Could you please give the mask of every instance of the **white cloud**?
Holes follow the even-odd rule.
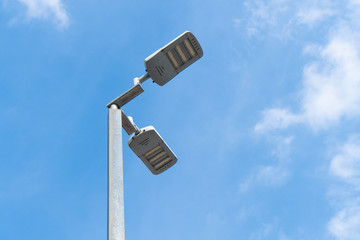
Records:
[[[276,36],[282,39],[291,37],[292,32],[300,24],[304,24],[311,27],[322,21],[327,19],[332,16],[336,15],[335,7],[332,5],[336,5],[328,0],[319,0],[315,1],[309,0],[301,1],[277,0],[256,0],[254,1],[245,1],[244,6],[246,17],[246,21],[244,21],[245,28],[249,36],[256,36],[260,33],[264,35],[264,31],[271,35]],[[240,25],[236,24],[233,26],[237,27]]]
[[[314,131],[326,130],[334,126],[338,126],[346,120],[358,119],[360,115],[360,26],[360,0],[349,0],[344,3],[341,9],[337,9],[335,5],[331,6],[321,0],[314,3],[322,2],[322,7],[312,4],[307,5],[310,1],[305,1],[297,10],[292,12],[296,19],[287,18],[287,23],[293,28],[295,23],[313,26],[317,23],[333,16],[332,26],[329,30],[326,43],[322,45],[310,44],[304,47],[304,53],[309,54],[315,58],[303,67],[302,88],[298,93],[300,101],[296,111],[289,110],[288,106],[284,108],[268,108],[262,112],[262,118],[254,127],[254,132],[262,134],[274,130],[285,129],[293,125],[300,124],[306,125]],[[360,135],[350,137],[333,157],[329,165],[329,172],[335,181],[329,188],[331,201],[336,203],[336,212],[327,224],[328,233],[338,240],[351,240],[360,239]],[[278,171],[286,178],[286,170],[289,166],[280,162],[280,164],[262,168],[255,176],[262,176],[265,181],[267,175],[275,175]],[[247,180],[240,186],[240,190],[250,189],[251,181]],[[257,179],[253,174],[251,179]],[[273,16],[277,19],[280,17]]]
[[[251,36],[258,34],[264,27],[275,26],[279,23],[279,19],[281,19],[281,15],[288,11],[288,0],[271,0],[267,1],[261,0],[257,0],[255,1],[245,1],[244,6],[248,15],[246,21],[246,25],[245,27],[248,35]]]
[[[233,18],[233,24],[235,28],[239,27],[240,26],[242,22],[241,19],[237,18]]]
[[[304,83],[302,107],[306,122],[316,129],[322,129],[338,123],[342,117],[350,117],[360,115],[360,62],[358,36],[350,31],[345,27],[337,31],[331,39],[327,46],[320,51],[320,59],[306,66],[304,70]]]
[[[242,193],[243,193],[247,192],[253,183],[253,181],[254,181],[252,177],[248,177],[247,179],[239,184],[239,192]]]
[[[291,125],[300,121],[300,120],[299,116],[293,114],[289,111],[287,109],[271,108],[273,109],[268,109],[264,111],[263,112],[263,118],[261,122],[257,123],[255,127],[255,131],[259,133],[267,131],[269,129],[282,129],[286,128]]]
[[[66,28],[69,24],[69,20],[68,15],[61,1],[62,0],[17,0],[21,3],[26,6],[27,10],[27,17],[30,19],[51,19],[55,21],[57,25],[61,28]]]
[[[304,8],[298,11],[297,16],[299,24],[300,23],[312,26],[313,25],[317,23],[334,14],[330,9],[322,9],[315,7],[311,8]]]
[[[349,0],[350,4],[354,5],[357,6],[355,5],[360,6],[360,0]]]
[[[345,208],[338,212],[334,218],[332,218],[328,225],[328,229],[331,234],[339,240],[356,240],[360,239],[360,207],[356,206],[357,207],[349,207]]]
[[[260,185],[270,187],[275,187],[283,185],[286,181],[290,175],[290,172],[287,165],[277,163],[279,164],[269,165],[267,166],[263,165],[259,166],[255,174],[248,176],[244,181],[239,184],[239,193],[243,194],[243,193],[247,192],[250,188],[256,185]]]
[[[252,235],[248,238],[251,240],[260,240],[268,238],[271,233],[275,231],[277,227],[277,221],[276,221],[273,223],[263,224],[256,232],[252,233]]]
[[[310,63],[304,67],[303,76],[303,88],[301,92],[301,109],[300,113],[293,113],[286,109],[276,108],[268,109],[263,112],[263,119],[255,125],[255,131],[261,133],[271,130],[282,129],[297,123],[305,123],[315,130],[326,129],[331,126],[337,125],[342,118],[360,117],[360,44],[359,46],[360,39],[357,33],[346,26],[342,25],[332,34],[328,43],[325,47],[316,47],[311,46],[311,50],[317,50],[318,59]]]
[[[282,232],[280,232],[279,235],[278,240],[291,240],[289,237]]]
[[[267,165],[259,166],[258,170],[255,176],[255,180],[263,185],[268,186],[279,186],[285,183],[290,175],[290,170],[289,172],[288,165],[290,164],[291,160],[289,156],[290,154],[290,150],[293,139],[293,137],[272,137],[272,141],[276,142],[275,150],[271,153],[276,157],[276,162],[272,165]]]
[[[360,186],[359,188],[360,180],[360,136],[352,136],[340,149],[339,153],[335,155],[331,161],[329,169],[330,174],[340,180],[337,184],[337,188],[332,187],[331,191],[333,199],[338,199],[338,204],[341,208],[329,222],[327,227],[329,232],[338,240],[354,240],[360,239],[360,201],[359,194]]]
[[[298,112],[293,112],[287,109],[277,108],[266,109],[263,113],[263,119],[255,125],[255,131],[259,133],[263,133],[270,130],[284,129],[294,124],[304,123],[311,127],[314,131],[325,129],[336,125],[343,119],[356,117],[360,116],[360,76],[360,37],[359,33],[360,27],[359,21],[360,5],[360,1],[356,0],[348,0],[341,6],[326,0],[306,2],[298,6],[300,10],[297,10],[297,22],[312,25],[319,21],[332,16],[337,16],[340,18],[334,18],[333,25],[329,32],[328,41],[324,46],[320,46],[313,44],[309,44],[304,47],[304,53],[310,54],[316,59],[304,66],[302,81],[303,87],[300,93],[300,104]],[[295,4],[287,7],[292,10]],[[287,5],[286,1],[281,3]],[[275,10],[274,15],[278,14]],[[291,19],[287,22],[293,22]],[[259,16],[267,16],[263,14]]]
[[[335,156],[332,160],[330,166],[330,173],[335,176],[352,185],[360,189],[360,144],[360,137],[352,137],[342,148],[340,153]]]
[[[285,167],[281,165],[278,165],[274,166],[261,166],[257,173],[257,180],[265,185],[270,186],[277,186],[283,184],[289,175],[289,170]]]
[[[257,230],[250,235],[248,239],[251,240],[256,240],[271,239],[286,240],[290,240],[290,238],[284,233],[279,225],[278,217],[274,217],[272,221],[267,223],[263,223],[259,226]]]
[[[291,159],[289,158],[291,145],[293,137],[272,137],[271,141],[275,143],[276,145],[275,149],[272,153],[275,158],[275,162],[273,164],[263,165],[259,165],[254,173],[250,175],[243,181],[239,185],[239,192],[243,193],[247,191],[255,185],[258,185],[271,187],[275,187],[283,185],[287,180],[291,174],[289,170],[289,164],[291,163]]]
[[[254,1],[249,1],[245,2],[245,5],[251,13],[251,14],[255,21],[258,21],[267,24],[276,24],[277,22],[277,17],[281,12],[285,12],[288,8],[288,3],[287,5],[288,0],[273,0],[267,1],[258,0]]]

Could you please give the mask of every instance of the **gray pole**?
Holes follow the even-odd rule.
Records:
[[[120,109],[114,104],[109,108],[108,119],[108,240],[125,240],[124,208],[123,171],[123,162],[122,139],[122,113]]]

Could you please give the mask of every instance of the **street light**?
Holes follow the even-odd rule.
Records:
[[[149,169],[152,173],[156,175],[161,173],[166,170],[172,166],[177,162],[177,158],[175,155],[158,133],[153,126],[151,126],[140,129],[138,134],[134,133],[132,137],[129,139],[128,144],[133,151],[144,163]]]
[[[136,126],[132,118],[127,116],[121,109],[121,107],[145,91],[140,84],[150,78],[156,83],[161,86],[167,83],[179,73],[203,56],[203,51],[198,41],[192,33],[187,31],[162,48],[145,59],[145,66],[147,73],[139,78],[134,78],[133,87],[106,105],[109,109],[108,118],[108,240],[125,240],[124,209],[123,176],[122,130],[122,127],[131,136],[128,142],[129,146],[133,151],[144,163],[154,175],[160,174],[174,165],[177,161],[177,157],[168,146],[155,129],[151,126],[140,129]]]
[[[187,31],[161,49],[160,49],[145,59],[145,64],[146,70],[154,82],[161,86],[165,84],[182,71],[203,56],[203,52],[200,45],[195,37],[192,33]]]

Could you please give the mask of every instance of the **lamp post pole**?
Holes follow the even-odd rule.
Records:
[[[161,87],[190,65],[202,57],[203,53],[202,48],[193,34],[187,31],[161,49],[156,52],[145,59],[146,74],[133,80],[133,87],[106,105],[109,109],[108,116],[108,234],[108,240],[125,240],[124,207],[123,158],[122,135],[122,127],[128,135],[134,133],[140,135],[140,131],[130,118],[125,115],[121,109],[121,107],[143,92],[142,83],[150,78]],[[177,158],[155,130],[153,129],[153,133],[152,138],[160,139],[162,143],[164,153],[169,155],[165,159],[153,158],[154,161],[158,160],[164,161],[159,165],[150,167],[148,159],[142,159],[144,162],[154,174],[158,174],[170,167],[176,162]],[[134,152],[140,149],[132,148]]]
[[[108,234],[108,240],[125,240],[124,206],[124,193],[123,170],[123,160],[122,137],[122,112],[116,104],[112,104],[108,112]]]

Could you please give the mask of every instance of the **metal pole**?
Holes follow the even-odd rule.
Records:
[[[114,104],[109,108],[108,119],[108,240],[125,240],[124,208],[123,171],[123,162],[122,139],[122,117],[121,110]]]

